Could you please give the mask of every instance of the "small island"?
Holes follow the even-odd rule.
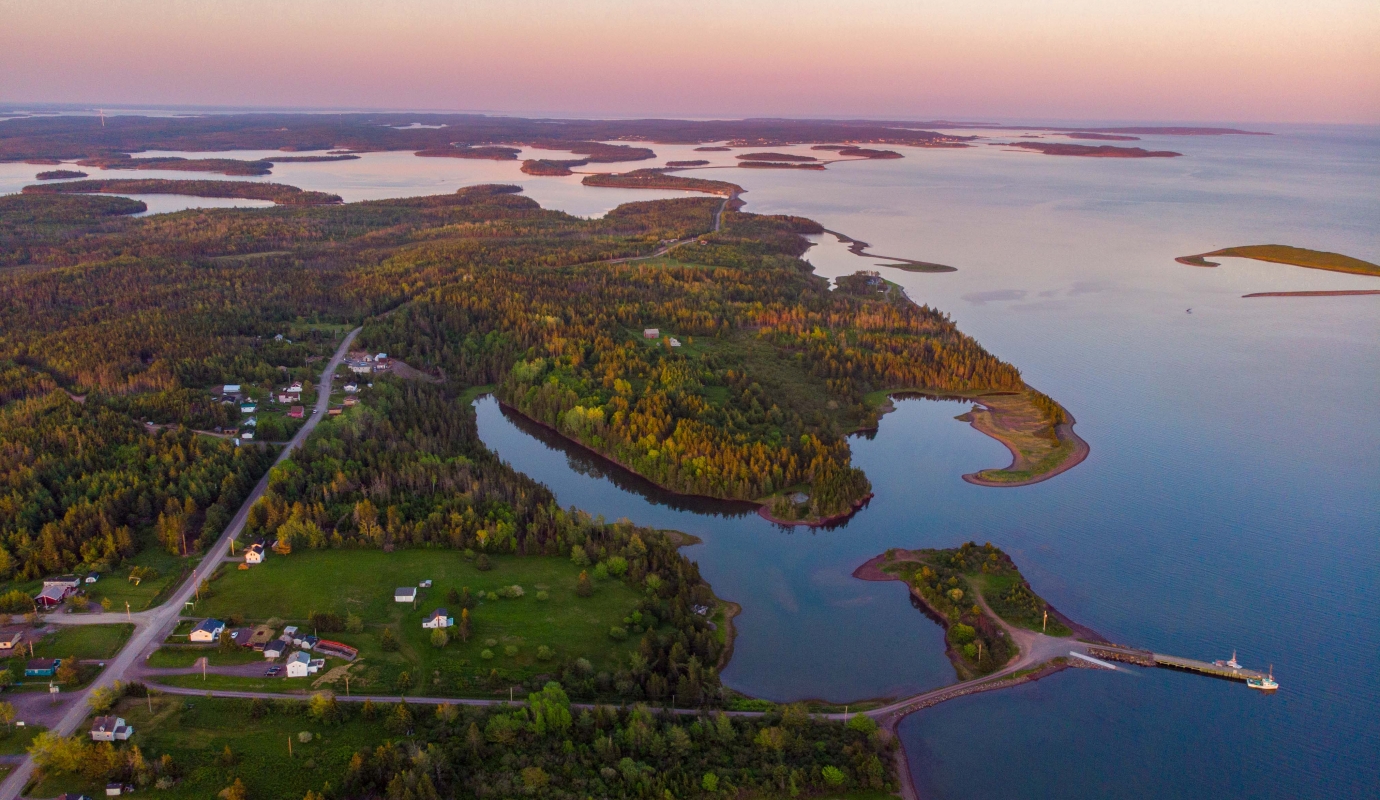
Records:
[[[1276,244],[1231,247],[1200,254],[1180,257],[1174,259],[1181,264],[1200,267],[1217,267],[1221,264],[1207,259],[1215,257],[1237,257],[1314,269],[1369,276],[1380,276],[1380,265],[1336,253]]]
[[[521,152],[519,148],[503,146],[481,146],[457,145],[447,147],[426,149],[415,152],[414,155],[421,157],[440,157],[502,161],[507,160],[516,160]]]
[[[864,148],[852,145],[818,145],[810,147],[812,150],[833,151],[839,155],[850,158],[867,159],[896,159],[903,158],[902,154],[895,151]]]
[[[23,186],[23,194],[83,194],[96,193],[119,194],[167,194],[214,198],[230,198],[268,200],[278,205],[298,206],[339,204],[343,200],[337,195],[315,191],[306,191],[294,186],[272,183],[240,181],[142,179],[91,179],[49,184]]]
[[[1091,132],[1069,132],[1062,134],[1068,138],[1084,140],[1119,141],[1139,141],[1140,137],[1132,135],[1099,133]]]
[[[820,163],[801,163],[747,160],[736,164],[739,168],[762,169],[784,169],[807,170],[822,170],[826,169],[825,165]]]
[[[581,184],[588,186],[611,188],[666,189],[701,192],[734,198],[745,191],[741,186],[729,182],[671,175],[660,169],[648,168],[622,173],[597,173],[586,175]]]
[[[893,548],[857,567],[852,577],[873,581],[899,580],[908,586],[914,603],[946,631],[946,654],[961,682],[1003,671],[1044,667],[1042,675],[1061,668],[1069,647],[1065,641],[1074,636],[1100,641],[1102,637],[1064,617],[1035,592],[1008,555],[992,544],[979,545],[971,541],[957,548],[908,550]]]
[[[702,166],[710,164],[710,161],[702,159],[694,160],[675,160],[666,162],[666,166],[670,168],[685,167]]]
[[[263,160],[273,164],[286,163],[314,163],[356,160],[362,157],[358,154],[348,153],[339,154],[304,156],[297,156],[275,157]]]
[[[785,162],[816,162],[818,159],[812,156],[808,156],[792,154],[771,152],[756,152],[752,153],[740,154],[734,157],[741,160],[754,161]]]
[[[222,158],[189,159],[181,157],[157,157],[137,158],[122,154],[118,156],[110,156],[82,159],[76,162],[78,166],[96,167],[106,170],[163,170],[219,173],[231,176],[259,176],[271,174],[272,163],[267,160],[247,160]]]
[[[74,170],[53,170],[37,173],[36,180],[57,180],[83,178],[88,177],[88,173]]]
[[[557,160],[553,159],[530,159],[524,161],[520,169],[523,173],[538,176],[551,176],[555,177],[572,175],[572,167],[588,165],[588,160],[580,159]]]
[[[1061,143],[1027,142],[1016,142],[1014,143],[997,143],[1003,146],[1019,148],[1040,152],[1046,155],[1103,158],[1125,158],[1129,159],[1182,157],[1182,153],[1171,151],[1151,151],[1136,147],[1124,147],[1108,145],[1096,146]]]
[[[732,148],[725,146],[702,146],[694,148],[694,150],[700,152],[726,152],[731,151]]]

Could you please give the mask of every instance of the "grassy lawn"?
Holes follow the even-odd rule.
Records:
[[[130,611],[140,611],[154,606],[180,583],[183,576],[196,566],[196,561],[171,555],[159,546],[149,546],[112,573],[104,574],[97,583],[86,586],[87,596],[95,602],[100,603],[105,599],[110,599],[110,612],[124,612],[128,601]],[[134,566],[151,567],[158,570],[158,578],[144,580],[137,585],[127,579]]]
[[[1014,609],[1001,603],[997,598],[1024,581],[1019,575],[997,575],[974,572],[966,575],[967,579],[984,597],[995,613],[1010,625],[1059,637],[1072,636],[1072,631],[1057,619],[1051,615],[1046,628],[1042,614],[1035,611]]]
[[[27,725],[23,727],[11,726],[8,730],[0,729],[0,755],[19,755],[24,753],[32,739],[47,728],[34,725]]]
[[[151,715],[145,699],[125,699],[114,711],[135,727],[136,735],[130,740],[151,757],[169,753],[183,776],[176,785],[153,795],[170,800],[214,798],[237,777],[243,781],[251,798],[301,798],[309,790],[320,791],[326,782],[338,784],[354,752],[362,746],[380,744],[386,736],[378,722],[354,721],[336,725],[323,725],[297,713],[287,714],[275,709],[255,720],[250,714],[248,701],[155,696]],[[89,784],[79,775],[62,775],[46,778],[28,790],[27,796],[52,797],[66,791],[82,792],[93,797],[104,796],[104,785]],[[233,765],[225,766],[218,761],[227,745],[235,757]],[[303,743],[297,735],[304,730],[313,734],[312,741]],[[288,753],[288,738],[292,738],[292,757]]]
[[[263,621],[275,617],[307,629],[308,616],[315,611],[357,615],[366,623],[363,633],[333,632],[324,636],[358,647],[362,659],[352,671],[352,690],[373,693],[393,693],[400,673],[407,672],[412,684],[409,694],[472,694],[479,690],[475,680],[497,670],[499,677],[517,679],[555,671],[561,662],[586,657],[597,670],[613,671],[626,664],[639,639],[636,629],[624,642],[614,641],[608,632],[634,610],[639,596],[630,588],[615,579],[596,584],[594,595],[585,599],[574,594],[579,571],[568,559],[553,557],[491,556],[492,570],[480,571],[458,551],[431,549],[385,553],[378,551],[319,551],[272,557],[248,571],[228,570],[212,584],[212,595],[201,603],[197,613],[224,618],[239,612],[249,621]],[[445,606],[458,623],[461,609],[445,601],[447,590],[469,587],[477,602],[471,612],[473,633],[467,643],[456,638],[442,650],[434,647],[421,623],[434,608]],[[435,581],[414,607],[393,601],[394,587],[417,585],[423,578]],[[479,599],[479,592],[493,592],[516,583],[524,589],[524,596],[511,599]],[[387,627],[400,645],[395,652],[385,651],[380,641]],[[537,660],[537,649],[544,645],[555,653],[551,661]],[[549,600],[537,599],[540,591],[548,592]]]
[[[126,623],[70,626],[60,628],[34,644],[34,657],[41,658],[111,659],[116,655],[133,632],[134,626]]]
[[[198,659],[206,656],[210,666],[228,666],[262,662],[266,661],[262,654],[247,648],[240,648],[230,652],[222,652],[214,648],[206,649],[187,647],[162,647],[154,652],[147,660],[148,666],[154,668],[180,668],[193,666]]]

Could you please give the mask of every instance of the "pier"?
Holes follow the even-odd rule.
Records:
[[[1086,651],[1088,655],[1111,661],[1118,661],[1148,667],[1155,666],[1194,672],[1231,680],[1245,681],[1253,679],[1259,680],[1266,677],[1266,673],[1246,668],[1235,668],[1210,662],[1162,654],[1121,645],[1107,644],[1109,645],[1088,645]]]

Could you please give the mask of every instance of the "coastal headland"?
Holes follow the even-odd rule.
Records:
[[[1087,458],[1091,447],[1072,430],[1076,421],[1071,414],[1045,395],[1027,386],[1027,391],[1019,393],[995,393],[973,398],[974,409],[956,418],[970,423],[973,428],[1001,442],[1012,454],[1012,463],[1004,469],[989,469],[961,476],[966,482],[987,487],[1016,487],[1032,485],[1052,478],[1077,466]]]
[[[1179,257],[1174,259],[1179,263],[1191,266],[1211,268],[1221,266],[1220,262],[1208,260],[1215,257],[1237,257],[1314,269],[1352,274],[1380,277],[1380,265],[1337,253],[1275,244],[1230,247],[1200,254]]]

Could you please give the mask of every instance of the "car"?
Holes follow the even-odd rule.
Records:
[[[278,675],[281,671],[281,667],[277,666],[271,666],[266,670],[265,677],[272,677]]]

